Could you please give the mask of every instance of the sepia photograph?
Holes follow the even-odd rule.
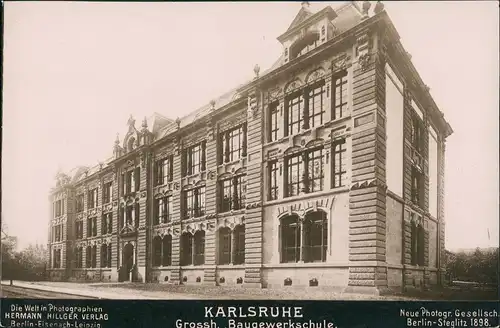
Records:
[[[1,299],[112,300],[234,300],[498,301],[499,253],[499,111],[498,2],[423,1],[251,2],[97,2],[5,1],[4,6],[3,55],[3,82]],[[83,328],[113,327],[98,309],[35,310],[24,312],[11,305],[0,316],[2,327],[36,327],[37,310],[47,323],[81,312],[74,320],[88,323]],[[205,308],[203,317],[302,317],[300,308],[238,307]],[[469,326],[494,327],[499,314],[483,310]],[[460,315],[452,309],[433,326],[459,326]],[[182,328],[215,328],[202,321],[187,323]],[[325,321],[301,328],[336,328]],[[412,313],[396,312],[411,327]],[[130,315],[134,303],[126,303],[121,311]],[[230,321],[226,328],[251,328]],[[139,317],[152,309],[136,310]]]

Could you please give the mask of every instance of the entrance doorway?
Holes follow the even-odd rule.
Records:
[[[122,267],[123,273],[123,281],[131,281],[132,271],[134,263],[134,246],[128,242],[123,249],[123,263]]]

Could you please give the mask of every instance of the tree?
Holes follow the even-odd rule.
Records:
[[[453,280],[458,280],[482,283],[494,284],[498,284],[499,252],[498,248],[484,249],[476,248],[475,250],[467,252],[463,251],[456,253],[445,251],[445,261],[448,279]]]

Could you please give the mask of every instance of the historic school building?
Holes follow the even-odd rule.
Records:
[[[346,2],[314,13],[304,1],[288,29],[277,38],[283,47],[282,55],[269,70],[262,72],[256,65],[253,79],[185,117],[173,120],[156,113],[137,122],[130,116],[124,138],[109,142],[113,156],[95,167],[79,167],[68,173],[59,173],[50,197],[52,209],[48,246],[49,274],[51,280],[86,281],[134,281],[182,284],[237,285],[257,287],[300,286],[336,286],[354,291],[380,292],[391,289],[425,288],[442,283],[444,270],[444,165],[445,139],[453,132],[415,68],[382,4]]]

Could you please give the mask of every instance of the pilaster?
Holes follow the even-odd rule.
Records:
[[[247,184],[245,226],[245,273],[244,282],[246,286],[262,287],[262,235],[263,231],[262,224],[262,188],[261,184],[262,178],[262,144],[264,136],[262,132],[263,130],[263,93],[257,90],[253,90],[249,95],[247,118],[248,147],[247,156]]]
[[[356,53],[357,57],[353,66],[352,84],[353,104],[352,112],[353,122],[351,155],[352,161],[352,170],[349,207],[349,260],[352,264],[349,270],[348,290],[359,291],[365,291],[377,294],[387,289],[387,270],[384,264],[386,260],[386,185],[385,162],[386,156],[385,133],[385,57],[377,43],[377,35],[371,34],[367,31],[362,31],[357,36]],[[371,263],[364,267],[363,263]]]

